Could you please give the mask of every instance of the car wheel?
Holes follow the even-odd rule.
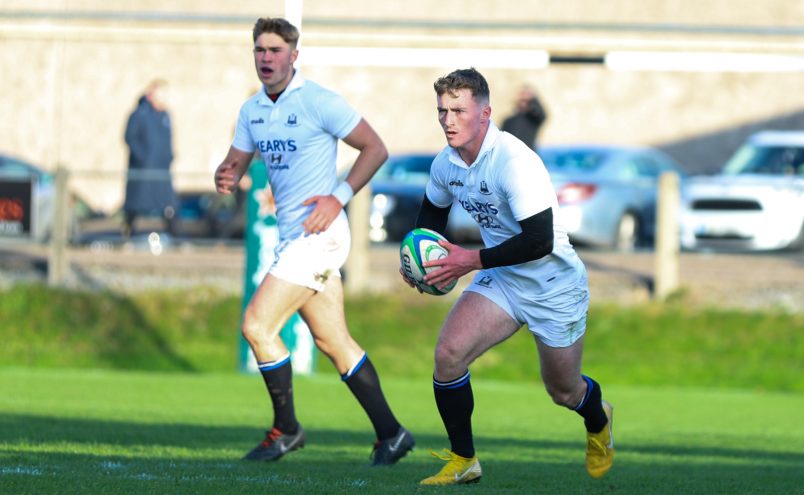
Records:
[[[636,215],[632,212],[625,212],[620,219],[618,223],[615,235],[615,243],[614,247],[619,251],[632,251],[637,247],[639,238],[639,221]]]

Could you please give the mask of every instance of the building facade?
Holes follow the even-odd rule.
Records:
[[[518,87],[527,82],[536,88],[549,115],[539,140],[543,143],[601,143],[653,145],[667,151],[694,173],[715,171],[748,134],[760,128],[804,129],[804,0],[625,1],[559,0],[485,2],[414,0],[394,2],[308,0],[303,2],[299,67],[305,76],[344,95],[376,128],[392,152],[435,151],[445,143],[436,118],[433,80],[457,68],[476,66],[491,85],[493,117],[498,123],[511,112]],[[216,2],[211,0],[138,1],[62,0],[3,0],[0,7],[0,150],[51,169],[61,164],[71,170],[72,184],[104,210],[113,211],[122,203],[127,158],[123,135],[126,117],[149,81],[158,77],[169,81],[174,134],[176,187],[180,189],[212,189],[212,172],[229,147],[240,103],[258,89],[251,54],[251,27],[258,16],[284,16],[285,1]],[[345,167],[353,155],[345,148],[340,159]]]

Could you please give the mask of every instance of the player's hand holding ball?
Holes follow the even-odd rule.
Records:
[[[427,274],[440,269],[439,267],[424,267],[424,263],[445,258],[450,253],[438,242],[447,240],[440,234],[429,229],[417,228],[407,234],[400,245],[400,272],[407,283],[412,287],[416,287],[419,291],[434,295],[443,295],[448,293],[456,286],[457,278],[443,286],[429,284],[424,280]]]

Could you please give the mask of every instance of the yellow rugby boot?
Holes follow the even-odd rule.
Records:
[[[614,455],[614,451],[612,431],[613,419],[613,408],[605,399],[602,404],[605,413],[608,419],[606,426],[598,433],[593,433],[587,432],[586,467],[587,471],[592,478],[601,478],[609,471],[612,466]]]
[[[420,484],[425,485],[444,485],[474,483],[479,482],[482,474],[481,466],[476,455],[470,458],[462,457],[444,448],[441,454],[431,451],[432,455],[448,463],[435,475],[421,480]]]

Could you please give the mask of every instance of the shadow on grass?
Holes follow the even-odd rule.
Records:
[[[119,294],[108,293],[107,297],[111,298],[114,302],[118,312],[117,318],[129,322],[124,327],[137,329],[136,334],[123,334],[113,331],[108,337],[113,340],[112,344],[102,348],[104,361],[115,367],[120,363],[127,365],[133,364],[130,350],[132,345],[146,353],[140,360],[153,362],[154,358],[164,362],[168,369],[189,372],[197,371],[196,367],[187,359],[179,354],[156,327],[153,323],[143,316],[142,311],[134,304],[130,298]],[[153,349],[152,354],[147,349]],[[140,341],[138,346],[135,341]]]
[[[29,444],[41,443],[68,442],[130,446],[168,446],[204,449],[219,447],[235,448],[245,445],[249,448],[261,439],[264,432],[257,427],[125,422],[15,414],[0,414],[0,441],[11,444],[21,442]],[[697,458],[716,458],[747,461],[804,465],[804,452],[770,452],[763,450],[720,448],[707,446],[665,446],[650,444],[618,444],[618,451],[639,455],[656,455],[677,457],[689,460]],[[478,450],[491,451],[563,450],[574,451],[583,446],[582,441],[552,441],[519,439],[500,437],[487,437],[476,435],[475,439]],[[373,432],[320,429],[307,429],[308,444],[359,446],[370,446],[373,439]],[[432,446],[448,446],[446,436],[429,434],[415,434],[419,448],[428,448]]]
[[[1,464],[16,465],[17,474],[24,475],[26,470],[45,465],[50,470],[66,469],[88,459],[110,463],[107,470],[115,470],[115,463],[137,463],[141,472],[164,471],[166,462],[176,469],[176,476],[198,476],[192,473],[201,472],[207,481],[218,482],[232,477],[232,467],[242,478],[239,482],[250,483],[250,476],[257,472],[263,482],[270,473],[315,480],[317,468],[323,478],[359,476],[368,480],[383,478],[383,473],[353,472],[356,467],[368,465],[373,432],[320,429],[308,429],[308,446],[284,460],[279,468],[240,462],[239,457],[259,441],[262,433],[257,427],[146,423],[7,414],[0,414],[0,453],[6,459]],[[804,453],[694,446],[684,447],[647,444],[619,444],[616,468],[604,481],[609,488],[630,493],[668,493],[647,488],[656,482],[676,487],[676,492],[724,493],[723,489],[756,485],[764,493],[773,493],[780,488],[799,486],[804,480]],[[543,488],[553,486],[560,492],[570,478],[574,486],[563,493],[583,493],[590,486],[601,488],[601,483],[583,477],[583,442],[533,440],[480,436],[476,440],[486,476],[506,485],[536,483]],[[418,446],[417,450],[400,464],[398,477],[423,477],[438,469],[439,462],[428,455],[427,447],[448,445],[443,435],[416,434]],[[97,445],[104,452],[113,452],[118,445],[121,452],[109,455],[69,452],[73,447],[59,443]],[[169,454],[168,448],[188,449],[190,453]],[[192,450],[203,451],[203,455],[194,458]],[[0,477],[16,472],[0,470]],[[208,453],[220,448],[220,455]]]

